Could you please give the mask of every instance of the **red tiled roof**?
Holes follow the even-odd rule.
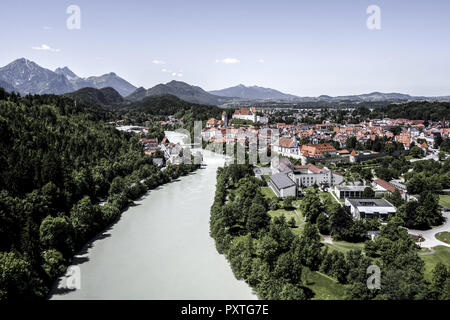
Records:
[[[279,141],[279,145],[280,147],[291,148],[294,146],[294,140],[290,138],[280,138]]]
[[[388,182],[384,180],[380,179],[375,179],[374,182],[382,187],[387,190],[391,192],[394,192],[397,188],[395,186]],[[401,192],[399,193],[403,193],[403,191],[399,189],[397,189]]]
[[[326,172],[326,169],[322,169],[312,164],[308,164],[306,165],[298,165],[293,167],[296,169],[307,169],[314,173],[321,173]]]

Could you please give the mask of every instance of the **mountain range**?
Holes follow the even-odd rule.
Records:
[[[141,100],[145,98],[150,96],[163,95],[173,95],[183,100],[193,103],[203,104],[210,105],[220,105],[230,100],[226,97],[221,97],[207,92],[201,88],[197,86],[193,86],[188,84],[184,82],[174,80],[165,84],[159,84],[149,89],[139,88],[137,90],[127,97],[128,100],[135,101]]]
[[[334,97],[323,95],[316,97],[301,97],[281,92],[274,89],[255,86],[246,86],[242,84],[233,87],[208,92],[199,87],[179,81],[171,81],[165,84],[160,84],[148,89],[142,87],[137,88],[113,72],[108,73],[101,76],[93,76],[85,78],[79,77],[67,67],[59,68],[53,71],[42,67],[32,61],[22,58],[14,61],[4,67],[0,68],[0,86],[9,92],[16,91],[22,94],[64,94],[77,91],[84,88],[94,88],[99,89],[112,88],[128,101],[139,101],[147,97],[162,95],[173,95],[188,102],[209,105],[219,105],[232,106],[242,104],[281,102],[288,103],[316,102],[323,103],[342,103],[381,102],[386,101],[390,102],[421,101],[450,101],[450,96],[434,97],[413,96],[400,93],[389,93],[373,92],[368,94],[341,96]],[[118,103],[120,99],[112,92],[107,90],[99,91],[86,90],[76,94],[88,100],[92,99],[101,104],[108,103]]]
[[[297,96],[283,93],[274,89],[255,86],[250,86],[248,87],[242,84],[240,85],[220,90],[209,91],[211,94],[224,97],[246,99],[252,99],[256,100],[263,99],[286,100],[290,100],[298,98]]]
[[[58,68],[54,71],[42,67],[34,62],[24,58],[21,58],[14,61],[4,67],[0,68],[0,80],[4,85],[8,87],[7,91],[17,91],[22,94],[62,94],[75,91],[85,87],[90,87],[99,89],[107,87],[112,87],[123,96],[129,95],[137,88],[114,73],[110,73],[100,76],[94,76],[86,78],[82,78],[78,76],[67,67],[62,68]]]

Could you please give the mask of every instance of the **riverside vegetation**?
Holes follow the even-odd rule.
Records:
[[[31,299],[44,299],[55,279],[64,272],[75,252],[81,249],[86,242],[117,219],[121,212],[135,200],[152,189],[197,169],[198,165],[169,166],[163,171],[153,165],[152,158],[144,155],[143,148],[137,135],[119,131],[105,124],[111,117],[111,113],[95,105],[76,103],[69,98],[51,95],[20,96],[6,93],[0,87],[0,300]],[[98,204],[103,200],[103,205]]]
[[[424,262],[418,255],[419,249],[404,229],[400,227],[403,223],[400,217],[393,217],[385,226],[379,226],[380,234],[374,241],[366,240],[363,250],[351,250],[346,253],[331,249],[322,244],[318,228],[323,232],[331,234],[336,239],[358,242],[366,239],[360,239],[362,231],[366,230],[366,223],[377,223],[355,221],[338,205],[327,207],[328,217],[308,205],[316,202],[313,194],[307,194],[301,207],[308,220],[299,236],[292,232],[294,226],[281,217],[270,218],[268,211],[271,205],[270,200],[266,199],[261,192],[262,181],[253,176],[252,166],[232,164],[218,169],[215,199],[211,209],[210,232],[215,241],[218,252],[225,255],[229,261],[236,278],[245,280],[261,299],[287,299],[300,300],[313,299],[320,289],[304,280],[303,273],[312,273],[325,274],[340,285],[345,293],[335,299],[369,300],[374,299],[450,299],[450,271],[444,264],[435,265],[430,282],[424,278]],[[381,290],[371,290],[367,288],[367,268],[371,265],[377,265],[382,269]]]

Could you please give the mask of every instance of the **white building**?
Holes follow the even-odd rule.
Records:
[[[332,171],[325,167],[324,168],[320,168],[312,164],[305,165],[299,166],[294,166],[294,170],[288,174],[291,179],[297,184],[298,188],[303,188],[310,187],[315,185],[320,186],[331,186],[339,184],[344,181],[344,177],[337,173]]]
[[[334,189],[335,192],[338,197],[342,199],[345,198],[361,198],[363,197],[363,193],[365,189],[367,186],[348,186],[336,185]]]
[[[266,124],[268,123],[268,119],[267,117],[258,115],[258,110],[255,109],[257,108],[252,107],[248,109],[244,107],[240,109],[236,109],[232,117],[232,119],[238,119],[251,121],[255,123],[261,123]]]
[[[382,220],[386,220],[390,214],[394,214],[397,208],[385,199],[371,198],[373,199],[351,199],[347,198],[345,201],[345,206],[349,211],[354,219],[358,219],[375,218]]]
[[[269,185],[274,192],[278,197],[284,198],[290,196],[296,196],[296,184],[284,173],[278,173],[271,176],[270,177]]]

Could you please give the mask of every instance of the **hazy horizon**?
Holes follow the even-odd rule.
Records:
[[[425,1],[346,0],[338,1],[247,1],[243,3],[234,0],[225,2],[203,1],[131,1],[116,3],[105,1],[20,1],[4,0],[0,26],[4,31],[4,48],[0,52],[0,65],[4,66],[18,58],[24,57],[50,70],[66,66],[79,76],[84,77],[114,72],[135,86],[149,88],[157,84],[176,80],[199,86],[208,91],[217,90],[239,85],[267,87],[298,96],[315,96],[324,95],[337,96],[362,94],[374,92],[395,92],[419,96],[450,96],[450,45],[446,40],[450,30],[450,2],[442,0]],[[381,30],[369,30],[366,25],[367,7],[375,4],[381,9]],[[81,13],[81,29],[69,30],[65,24],[70,15],[66,11],[71,4],[79,6]]]

